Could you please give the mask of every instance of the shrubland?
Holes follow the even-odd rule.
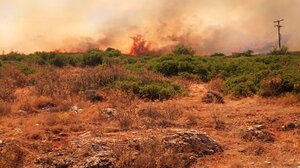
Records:
[[[150,68],[154,71],[162,74],[166,76],[181,76],[189,78],[194,78],[206,82],[219,77],[224,80],[224,84],[221,90],[226,94],[232,94],[236,96],[243,96],[245,97],[257,94],[264,96],[278,96],[287,93],[299,94],[298,88],[300,80],[300,70],[299,66],[300,62],[300,57],[295,55],[265,55],[233,57],[199,57],[188,55],[169,54],[164,56],[158,57],[153,59],[148,63]]]
[[[97,49],[90,50],[86,52],[80,53],[37,52],[32,54],[26,55],[13,52],[5,55],[0,56],[1,80],[1,91],[0,96],[2,100],[9,100],[13,99],[13,92],[17,87],[34,86],[38,94],[43,95],[66,95],[77,94],[82,91],[90,89],[101,89],[114,88],[135,94],[141,98],[152,100],[163,100],[171,98],[177,95],[181,95],[185,90],[171,80],[174,77],[182,77],[187,80],[206,82],[219,78],[223,81],[219,90],[225,94],[229,94],[240,97],[245,97],[257,94],[263,96],[279,96],[288,93],[299,95],[300,75],[300,58],[297,54],[287,55],[258,55],[252,56],[252,50],[245,51],[246,54],[228,56],[222,55],[221,57],[217,56],[206,57],[194,56],[194,50],[183,45],[177,45],[172,53],[158,56],[146,56],[134,57],[122,54],[119,50],[109,48],[104,51]],[[71,69],[72,67],[81,69],[75,73],[63,71],[61,74],[57,73],[61,69]]]

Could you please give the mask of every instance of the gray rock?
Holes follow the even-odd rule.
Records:
[[[269,131],[264,129],[264,127],[251,126],[245,131],[243,131],[241,136],[242,138],[243,139],[247,141],[257,141],[266,142],[270,143],[275,141],[274,135],[270,132]]]
[[[111,153],[109,152],[102,152],[98,153],[98,154],[91,157],[87,159],[86,160],[84,164],[84,168],[113,168],[115,167],[113,163],[115,162],[115,158],[114,160],[111,156]]]
[[[84,110],[80,108],[76,105],[75,105],[71,107],[71,111],[77,113],[79,113],[83,111]]]
[[[282,126],[280,130],[283,131],[291,131],[296,129],[300,129],[300,123],[295,121],[296,122],[290,122],[285,125]]]
[[[164,137],[164,142],[166,147],[169,148],[178,153],[193,153],[195,156],[200,157],[206,155],[210,155],[214,154],[218,152],[223,152],[222,148],[216,141],[211,138],[205,133],[193,130],[186,130],[181,131],[178,131],[174,133],[172,133]]]
[[[35,164],[39,167],[43,167],[50,168],[54,167],[65,168],[71,167],[88,168],[113,168],[115,160],[113,156],[113,152],[108,145],[110,142],[109,140],[101,138],[93,138],[90,132],[87,132],[81,135],[80,135],[72,141],[70,142],[69,146],[66,146],[64,150],[60,149],[54,150],[52,152],[41,155],[36,160]]]
[[[117,110],[113,108],[107,108],[100,111],[108,117],[111,118],[115,118],[117,114]]]
[[[23,110],[19,110],[18,113],[20,116],[24,116],[28,114],[28,111]]]

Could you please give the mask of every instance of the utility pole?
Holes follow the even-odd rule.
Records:
[[[278,28],[278,46],[280,50],[282,47],[281,39],[282,41],[281,32],[281,28],[283,27],[280,23],[285,20],[283,19],[279,20],[274,21],[274,23],[278,23],[274,26]]]

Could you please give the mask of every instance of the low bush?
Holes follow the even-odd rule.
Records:
[[[271,49],[270,54],[275,55],[283,55],[288,54],[288,47],[284,46],[280,48],[278,47],[274,47]]]
[[[190,47],[186,46],[182,44],[178,44],[180,45],[176,45],[172,52],[175,54],[188,55],[194,55],[195,53],[195,51]]]
[[[156,71],[166,76],[171,76],[178,75],[179,69],[178,71],[178,66],[179,66],[178,62],[174,61],[170,61],[172,60],[168,61],[165,61],[157,64],[155,68],[155,72]]]
[[[11,52],[5,55],[1,55],[0,60],[7,62],[16,62],[16,61],[18,62],[24,60],[25,58],[24,56],[26,55],[15,52]]]
[[[225,83],[223,89],[226,94],[232,94],[236,96],[243,96],[245,97],[255,95],[257,91],[257,87],[253,80],[246,78],[248,77],[242,76],[241,77],[237,77],[228,79]]]
[[[263,80],[261,83],[261,95],[266,96],[278,96],[283,93],[291,92],[293,90],[293,86],[288,82],[290,81],[280,78],[282,77],[276,76],[278,77],[274,77],[267,79]]]
[[[300,57],[293,55],[283,55],[279,56],[273,55],[263,55],[250,57],[246,56],[234,57],[200,57],[172,54],[171,54],[151,59],[148,63],[149,68],[154,71],[162,74],[166,76],[182,76],[188,79],[193,79],[200,80],[204,82],[207,82],[217,77],[223,80],[224,85],[222,87],[222,91],[227,94],[232,94],[238,96],[249,96],[260,93],[263,95],[270,95],[269,90],[273,87],[278,87],[275,95],[278,95],[290,92],[299,93],[299,88],[297,92],[300,79],[300,71],[299,67]],[[274,81],[269,84],[265,81],[275,76],[280,76],[285,83],[282,87],[273,83]],[[252,52],[248,51],[249,55]]]
[[[100,64],[102,64],[103,60],[102,52],[98,51],[89,51],[91,52],[84,53],[82,57],[82,62],[84,66],[96,66]]]
[[[99,73],[98,76],[99,79],[98,82],[99,87],[106,87],[110,85],[116,81],[124,80],[132,77],[129,71],[122,66],[118,64],[114,64],[112,65],[107,67],[103,67],[101,68]]]
[[[122,55],[121,51],[113,48],[108,48],[105,50],[105,54],[110,57],[114,57],[121,56]]]
[[[9,84],[9,81],[5,80],[1,80],[0,83],[0,100],[5,101],[11,101],[15,99],[14,92],[15,94],[15,88]]]
[[[174,85],[168,82],[156,82],[150,81],[146,82],[132,81],[119,81],[115,84],[119,87],[124,91],[127,92],[131,92],[137,95],[142,98],[152,100],[164,100],[169,99],[182,92],[180,87],[176,85]]]

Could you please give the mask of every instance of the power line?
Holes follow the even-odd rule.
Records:
[[[280,50],[282,47],[281,39],[282,41],[281,32],[281,28],[283,27],[280,23],[285,20],[283,19],[279,20],[274,21],[274,23],[278,23],[274,26],[277,27],[278,31],[278,46]]]

